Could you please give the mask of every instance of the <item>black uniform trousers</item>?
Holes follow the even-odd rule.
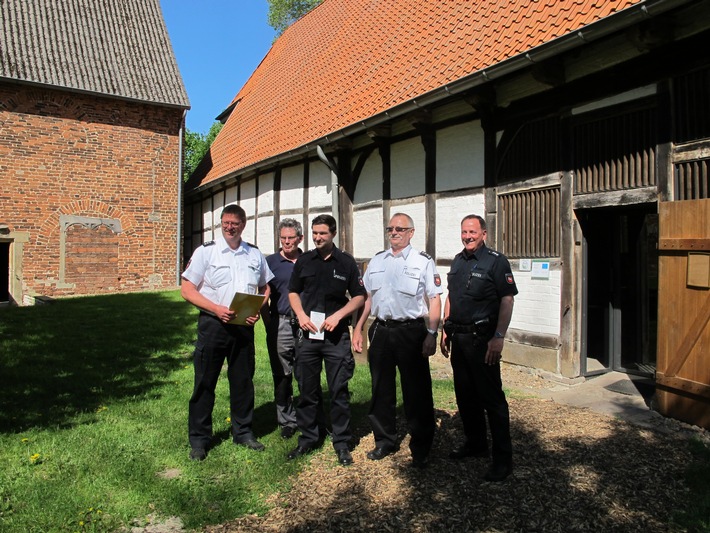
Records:
[[[453,372],[455,393],[459,412],[461,417],[467,442],[472,447],[478,450],[488,449],[486,425],[486,414],[491,433],[493,462],[508,465],[512,460],[512,446],[510,434],[509,409],[502,387],[500,364],[488,365],[484,361],[487,348],[487,340],[470,333],[456,333],[452,336],[451,347],[451,361]]]
[[[396,425],[396,373],[399,368],[404,410],[410,435],[410,449],[414,459],[426,458],[432,446],[435,430],[435,422],[431,375],[428,358],[422,356],[422,345],[427,334],[427,330],[423,321],[408,321],[394,327],[386,326],[384,322],[375,320],[368,330],[369,343],[368,358],[372,380],[372,398],[369,417],[375,439],[375,447],[396,448],[398,444]]]
[[[212,437],[212,416],[215,400],[215,390],[222,367],[226,359],[228,365],[227,376],[229,381],[231,429],[234,442],[244,442],[254,438],[252,431],[252,422],[254,410],[254,392],[253,379],[255,368],[254,327],[225,324],[212,315],[201,312],[198,319],[198,336],[193,356],[194,376],[194,387],[192,396],[189,402],[189,413],[188,420],[190,445],[194,448],[208,448]]]
[[[296,408],[297,423],[300,432],[299,445],[304,448],[313,448],[323,442],[324,434],[323,401],[321,383],[321,372],[324,365],[330,397],[330,419],[332,427],[331,437],[334,450],[347,449],[352,437],[350,426],[350,396],[348,384],[354,373],[355,363],[350,346],[350,336],[348,328],[340,328],[334,332],[326,332],[324,340],[311,340],[305,337],[305,333],[299,330],[296,346],[295,374],[299,385],[300,394]]]

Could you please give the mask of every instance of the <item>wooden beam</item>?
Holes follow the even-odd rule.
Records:
[[[659,250],[680,251],[706,251],[710,250],[710,239],[700,238],[659,238]]]
[[[705,398],[710,399],[710,386],[702,383],[682,378],[665,376],[663,373],[657,372],[656,375],[656,383],[662,387],[667,389],[667,392],[680,391]]]

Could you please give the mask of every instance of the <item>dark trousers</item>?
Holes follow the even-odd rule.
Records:
[[[396,428],[396,373],[399,369],[404,409],[410,434],[410,448],[413,458],[423,458],[428,455],[432,445],[435,429],[435,420],[432,393],[432,383],[428,358],[422,356],[422,345],[427,334],[426,327],[422,321],[399,327],[386,327],[375,320],[368,332],[369,341],[368,357],[372,381],[372,398],[369,416],[377,447],[396,447],[398,443]]]
[[[476,449],[487,449],[486,414],[490,428],[492,445],[493,463],[510,464],[512,460],[512,446],[510,434],[509,409],[502,387],[500,364],[488,365],[484,361],[488,341],[468,333],[455,333],[451,342],[451,360],[457,404],[462,421],[467,442]]]
[[[295,340],[289,316],[274,315],[266,329],[267,345],[274,386],[274,395],[278,424],[282,427],[296,427],[296,416],[293,398],[293,376],[295,353]]]
[[[309,448],[317,446],[323,439],[323,427],[321,376],[322,367],[325,366],[326,377],[330,395],[330,416],[332,427],[332,443],[335,450],[347,448],[352,436],[350,426],[350,396],[348,384],[353,375],[355,364],[350,345],[350,332],[346,329],[337,333],[326,333],[325,340],[312,340],[305,338],[300,329],[296,345],[296,376],[299,384],[300,394],[296,409],[298,427],[300,431],[299,446]]]
[[[194,374],[194,384],[193,393],[189,403],[189,413],[188,420],[190,445],[194,448],[199,447],[208,448],[212,437],[212,416],[215,400],[215,390],[222,367],[226,359],[228,366],[227,374],[230,392],[230,410],[232,435],[235,442],[243,442],[253,438],[252,423],[254,408],[254,392],[253,379],[255,367],[254,334],[253,327],[232,325],[225,325],[215,317],[206,313],[200,313],[198,320],[198,336],[193,356]]]

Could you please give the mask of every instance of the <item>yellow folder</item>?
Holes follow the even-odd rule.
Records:
[[[236,292],[229,306],[236,314],[232,320],[228,322],[229,324],[246,325],[246,319],[257,314],[263,303],[264,299],[264,294],[248,294]]]

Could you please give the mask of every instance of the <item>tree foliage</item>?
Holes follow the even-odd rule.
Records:
[[[276,29],[277,35],[281,35],[291,24],[320,4],[324,0],[269,0],[269,10],[267,20],[269,25]]]
[[[187,181],[209,149],[212,143],[222,128],[223,124],[219,122],[214,122],[206,135],[192,131],[186,128],[185,134],[183,166],[183,180]]]

